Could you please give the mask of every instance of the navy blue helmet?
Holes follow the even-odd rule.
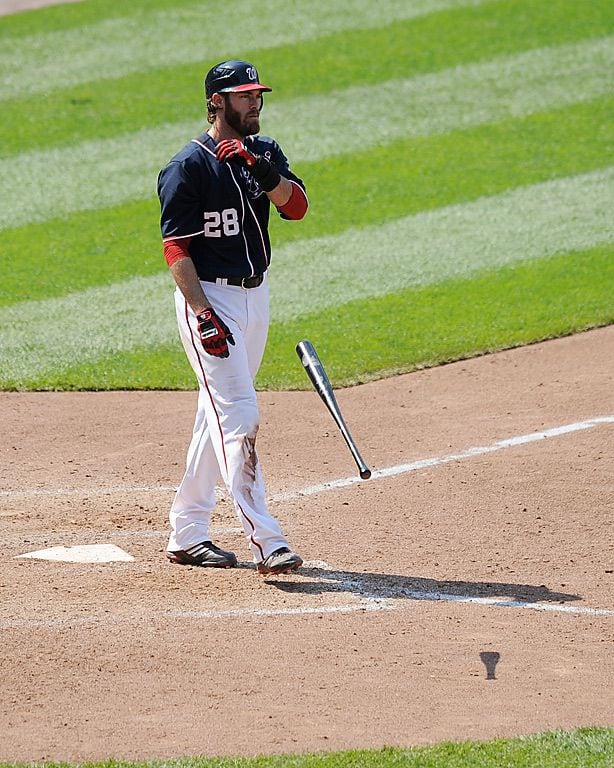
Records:
[[[252,64],[241,60],[231,60],[217,64],[207,74],[205,80],[205,93],[207,100],[215,93],[237,92],[255,90],[262,92],[271,92],[271,88],[260,83],[257,70]]]

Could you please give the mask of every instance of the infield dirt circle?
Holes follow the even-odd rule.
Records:
[[[173,566],[164,559],[168,508],[181,474],[196,403],[196,392],[0,393],[1,445],[0,526],[3,557],[0,563],[0,761],[138,759],[193,755],[239,755],[417,744],[445,739],[487,738],[586,725],[614,725],[611,693],[614,676],[614,561],[612,543],[614,401],[614,331],[611,327],[338,391],[337,398],[374,478],[360,482],[352,458],[316,392],[260,393],[262,423],[258,446],[272,509],[307,565],[295,576],[258,577],[230,503],[221,498],[212,532],[217,543],[238,553],[241,567],[224,571]],[[111,544],[135,559],[128,562],[74,563],[20,558],[32,550]]]

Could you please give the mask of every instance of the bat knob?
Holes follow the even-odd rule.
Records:
[[[360,477],[365,480],[370,478],[371,476],[371,470],[367,468],[366,468],[360,471]]]

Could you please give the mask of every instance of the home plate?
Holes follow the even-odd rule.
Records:
[[[127,562],[134,561],[133,557],[116,545],[110,544],[103,544],[101,545],[85,545],[69,547],[59,546],[32,552],[16,556],[20,558],[28,558],[55,561],[85,563],[99,563],[120,561]]]

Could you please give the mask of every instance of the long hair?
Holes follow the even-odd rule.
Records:
[[[206,99],[207,119],[208,123],[213,124],[215,120],[218,108],[212,103],[212,98]]]

